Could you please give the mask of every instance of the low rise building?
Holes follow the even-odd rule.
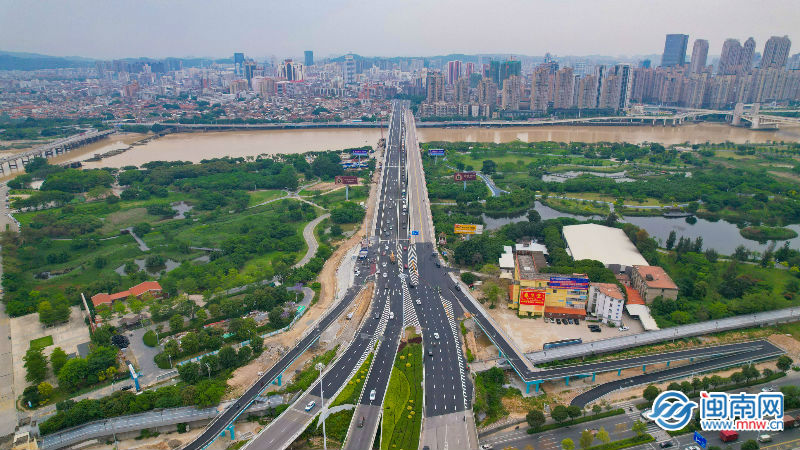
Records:
[[[91,301],[95,307],[104,304],[111,306],[113,302],[131,296],[139,298],[146,293],[149,293],[155,297],[160,297],[161,295],[162,289],[159,283],[155,281],[147,281],[141,283],[126,290],[112,294],[104,293],[98,293],[91,297]]]
[[[615,273],[624,272],[635,265],[647,265],[646,261],[622,229],[595,224],[565,225],[561,231],[568,246],[567,251],[576,261],[586,259],[599,261]]]
[[[678,287],[664,270],[664,269],[658,266],[638,265],[634,265],[631,272],[631,281],[632,287],[640,293],[646,304],[652,303],[655,298],[660,296],[666,299],[675,300],[678,294]]]
[[[623,307],[625,303],[625,297],[617,285],[612,283],[590,283],[587,310],[589,312],[604,323],[611,323],[619,327],[622,321]]]
[[[544,260],[542,253],[525,250],[514,251],[515,264],[514,273],[514,281],[509,290],[509,307],[518,310],[518,314],[532,317],[539,316],[557,318],[585,318],[589,281],[585,274],[574,274],[570,276],[555,274],[539,273],[538,268],[542,267]]]

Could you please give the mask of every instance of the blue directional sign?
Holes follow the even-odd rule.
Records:
[[[353,149],[351,152],[352,155],[359,156],[367,156],[369,153],[370,152],[366,149]]]
[[[707,441],[699,432],[695,431],[694,434],[694,441],[698,444],[699,444],[701,448],[705,449],[707,446]]]
[[[443,149],[429,149],[429,151],[428,151],[430,156],[444,156],[445,154],[445,150]]]
[[[419,235],[419,231],[417,230],[412,230],[411,235],[415,236],[418,235]]]

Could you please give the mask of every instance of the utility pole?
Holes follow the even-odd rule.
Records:
[[[317,363],[316,367],[319,371],[320,375],[319,381],[320,385],[321,409],[321,414],[323,418],[322,422],[323,432],[323,446],[324,450],[327,450],[327,441],[325,423],[324,395],[323,394],[322,372],[324,368],[324,364],[320,363]]]

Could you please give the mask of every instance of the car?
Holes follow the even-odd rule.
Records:
[[[406,251],[408,250],[408,246],[407,245],[403,245],[403,250]]]
[[[659,443],[659,447],[662,448],[668,448],[673,446],[673,443],[670,441],[666,441]]]
[[[562,319],[562,325],[566,325],[568,324],[568,320],[570,319]]]
[[[376,313],[375,315],[374,313],[374,319],[379,319],[380,317],[380,315]]]
[[[370,391],[369,397],[370,401],[374,401],[376,397],[376,390],[374,389]]]
[[[408,269],[408,264],[406,263],[404,263],[404,269]]]
[[[388,276],[387,272],[384,272],[383,275],[384,278],[387,278]]]
[[[441,265],[439,261],[436,261],[435,264],[437,268],[441,268]]]
[[[390,321],[392,319],[394,319],[394,313],[390,311],[389,313],[389,317]]]
[[[626,326],[622,326],[617,329],[621,332],[628,331],[629,329],[630,328]]]
[[[601,328],[597,327],[598,328],[590,328],[590,331],[593,332],[598,332],[598,333],[602,332]]]
[[[433,353],[431,349],[429,349],[428,352],[428,356],[431,357],[433,356]]]
[[[365,416],[362,416],[359,421],[358,426],[359,428],[363,428],[365,421]]]
[[[305,410],[306,412],[310,411],[314,408],[316,404],[315,401],[312,400],[306,405]]]
[[[684,446],[684,450],[700,450],[700,447],[695,445],[689,445],[685,447]]]
[[[763,387],[761,390],[761,392],[773,392],[775,390],[773,386],[766,386],[768,387]]]
[[[122,391],[126,391],[132,389],[132,386],[130,385],[125,385],[127,386],[123,386],[120,390]]]
[[[479,448],[481,449],[479,450],[492,450],[493,448],[494,447],[490,444],[481,444]]]
[[[758,436],[758,442],[763,443],[767,443],[772,441],[772,439],[771,435],[765,434]]]
[[[438,340],[440,338],[438,332],[434,332],[434,338]]]
[[[421,303],[420,299],[416,299],[416,304],[421,305]]]
[[[559,318],[557,318],[556,321],[557,324],[561,324],[561,319]]]
[[[567,319],[569,324],[573,324],[574,323],[573,319],[569,318]]]
[[[385,261],[382,262],[382,267],[386,267],[387,266],[387,262]]]
[[[575,319],[574,322],[575,325],[579,325],[580,324],[580,320],[579,319]]]

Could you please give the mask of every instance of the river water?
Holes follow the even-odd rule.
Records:
[[[662,244],[666,241],[671,231],[675,230],[677,237],[687,237],[693,240],[702,236],[704,249],[712,248],[724,255],[731,255],[740,244],[751,250],[762,252],[768,247],[768,243],[762,244],[756,241],[748,240],[741,236],[736,225],[721,220],[714,222],[700,218],[693,224],[688,223],[685,218],[667,218],[660,216],[637,217],[623,217],[621,221],[631,223],[645,229],[652,236]],[[565,217],[571,217],[582,221],[590,219],[603,220],[601,216],[581,216],[560,212],[537,201],[534,206],[543,220]],[[527,216],[523,214],[518,216],[506,218],[497,218],[483,217],[487,230],[497,229],[506,224],[514,222],[527,221]],[[800,236],[788,241],[790,246],[795,249],[800,248]],[[794,230],[800,234],[800,225],[794,224],[786,227]],[[777,241],[776,249],[783,245],[785,241]]]
[[[380,129],[310,129],[306,130],[268,130],[170,134],[98,162],[86,162],[85,167],[120,167],[128,165],[139,165],[152,160],[180,160],[196,162],[208,158],[228,156],[236,157],[283,153],[301,153],[309,151],[335,150],[376,144],[381,135]],[[684,143],[720,142],[729,141],[736,143],[778,141],[800,141],[800,126],[776,131],[754,131],[743,128],[735,128],[725,124],[703,123],[676,127],[650,126],[557,126],[488,128],[419,128],[418,133],[420,141],[510,142],[517,139],[527,142],[539,141],[580,142],[659,142],[666,145]],[[117,135],[65,155],[67,160],[84,160],[95,154],[125,147],[141,135]]]

